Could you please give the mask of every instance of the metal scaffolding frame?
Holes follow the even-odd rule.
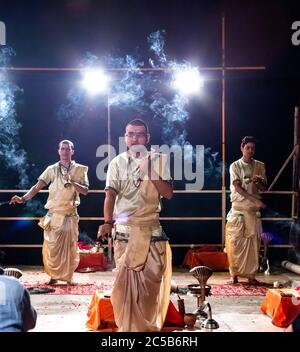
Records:
[[[160,217],[160,221],[222,221],[227,219],[223,219],[221,215],[220,217]],[[191,190],[187,191],[183,190],[175,190],[174,193],[177,194],[222,194],[222,190]],[[39,244],[0,244],[0,248],[39,248],[43,246]],[[292,222],[297,220],[299,218],[294,214],[290,217],[262,217],[261,220],[264,221],[288,221]],[[41,217],[0,217],[0,221],[15,221],[19,220],[32,221],[39,221]],[[267,191],[263,194],[291,195],[293,198],[297,196],[297,192],[291,191]],[[203,245],[205,243],[189,243],[187,244],[171,244],[172,247],[187,247],[191,248]],[[102,221],[105,219],[102,217],[80,217],[80,221]],[[21,190],[8,189],[4,190],[0,190],[0,193],[25,193],[29,190]],[[295,246],[288,244],[282,244],[280,245],[269,245],[269,247],[280,248],[292,248]],[[89,194],[95,194],[104,193],[104,190],[89,190]],[[214,244],[215,246],[224,247],[224,242],[220,243]],[[43,190],[39,193],[48,193],[48,190]],[[226,190],[226,194],[230,192],[229,190]],[[225,213],[226,215],[226,208]]]
[[[221,125],[222,129],[222,186],[221,190],[207,190],[191,191],[185,190],[175,190],[174,193],[216,193],[221,194],[222,213],[220,217],[160,217],[161,221],[222,221],[222,239],[220,244],[214,244],[224,248],[225,236],[226,214],[226,194],[230,191],[226,190],[225,177],[225,169],[226,133],[225,129],[226,113],[225,107],[226,97],[226,71],[242,71],[265,70],[265,66],[226,66],[226,51],[225,28],[225,15],[223,14],[221,20],[221,37],[222,59],[222,65],[217,67],[199,67],[199,71],[217,71],[221,72],[222,95],[221,99],[222,105]],[[291,221],[292,224],[299,220],[299,203],[300,199],[299,194],[300,174],[299,170],[300,166],[299,140],[300,140],[299,108],[296,107],[295,112],[294,135],[294,148],[293,150],[271,184],[268,191],[264,192],[266,194],[279,194],[292,195],[292,206],[291,217],[267,217],[261,219],[267,221]],[[293,191],[271,191],[278,178],[288,163],[293,157]],[[41,72],[45,71],[50,72],[71,72],[82,71],[82,68],[57,68],[18,67],[0,67],[0,71],[18,71]],[[41,247],[41,245],[31,244],[32,245],[8,244],[0,244],[0,248],[7,248],[11,247],[18,248],[32,248]],[[23,220],[39,220],[39,217],[0,217],[0,221]],[[171,71],[171,68],[137,68],[137,70],[146,72],[159,71]],[[81,217],[80,221],[101,221],[104,217]],[[0,190],[0,193],[14,193],[16,192],[25,193],[29,190]],[[187,247],[196,246],[200,244],[174,244],[173,247]],[[269,247],[289,248],[293,248],[295,245],[272,245]],[[108,108],[108,138],[110,141],[110,111]],[[122,71],[127,70],[124,68],[113,68],[106,71]],[[95,193],[102,193],[105,191],[99,190],[90,190],[88,194]],[[46,189],[40,192],[48,192]]]

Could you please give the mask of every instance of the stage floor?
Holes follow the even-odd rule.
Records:
[[[220,327],[214,332],[282,332],[286,330],[273,325],[270,318],[261,312],[260,307],[265,296],[219,296],[209,296],[208,300],[212,306],[213,318],[218,322]],[[31,296],[32,302],[38,313],[38,318],[36,328],[31,331],[39,332],[43,331],[56,332],[88,331],[85,325],[87,318],[87,310],[93,295],[81,295],[67,294],[61,295],[51,294],[35,294]],[[75,273],[74,280],[80,284],[87,284],[93,282],[103,283],[105,285],[112,285],[114,272],[110,270],[105,272],[83,273]],[[300,280],[299,276],[293,273],[281,269],[273,270],[272,275],[266,276],[260,273],[257,278],[260,282],[271,283],[277,281]],[[17,266],[23,271],[23,276],[20,280],[28,283],[34,283],[41,280],[47,280],[47,276],[43,271],[42,267]],[[194,283],[196,282],[187,269],[177,268],[173,268],[173,274],[172,278],[175,283],[179,285]],[[229,272],[215,272],[208,282],[210,284],[224,285],[229,279]],[[184,295],[180,295],[185,301],[186,312],[193,312],[196,308],[196,298],[191,295],[188,294]],[[177,308],[177,294],[172,294],[171,299]]]

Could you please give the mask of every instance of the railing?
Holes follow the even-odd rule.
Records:
[[[222,216],[218,217],[160,217],[160,221],[223,221],[227,220]],[[174,190],[175,195],[176,194],[222,194],[222,190]],[[39,248],[43,246],[40,244],[0,244],[0,248]],[[292,217],[262,217],[261,220],[266,221],[294,221],[298,219],[292,213]],[[10,221],[25,220],[30,221],[39,220],[41,217],[0,217],[0,221]],[[264,194],[296,195],[297,195],[297,192],[289,191],[265,191]],[[194,243],[189,244],[171,244],[172,247],[187,247],[191,248],[201,246],[204,244]],[[101,221],[105,219],[102,217],[80,217],[80,221]],[[0,190],[0,193],[25,193],[29,190],[20,190],[9,189],[5,190]],[[277,245],[269,245],[269,247],[278,248],[293,248],[293,245],[285,244],[279,244]],[[96,193],[104,193],[104,190],[89,190],[89,194]],[[213,244],[213,245],[223,247],[224,243]],[[48,190],[41,190],[40,193],[48,193]],[[222,214],[227,212],[222,209]],[[230,193],[229,189],[225,193]]]

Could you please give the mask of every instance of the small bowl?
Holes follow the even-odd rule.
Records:
[[[84,267],[86,268],[82,268],[76,269],[76,272],[83,273],[89,273],[98,271],[95,269],[97,268],[91,267]]]
[[[186,313],[184,316],[184,322],[188,329],[193,329],[194,325],[195,325],[196,321],[197,318],[195,314],[191,313]]]

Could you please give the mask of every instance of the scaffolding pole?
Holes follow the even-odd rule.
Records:
[[[300,219],[300,198],[299,194],[300,190],[300,170],[299,172],[300,164],[300,153],[299,149],[300,141],[300,130],[299,115],[300,113],[298,105],[297,107],[296,105],[294,113],[294,149],[295,151],[293,157],[293,175],[292,186],[294,192],[292,196],[292,202],[291,215],[292,219],[290,231],[290,237],[289,242],[294,245],[289,252],[289,256],[291,260],[296,260],[300,264],[300,235],[297,230],[297,228],[300,224],[299,217]]]
[[[296,199],[295,200],[295,204],[296,208],[294,213],[295,214],[299,222],[300,214],[300,199],[299,195],[300,191],[300,154],[300,126],[299,119],[300,111],[299,113],[299,108],[298,105],[295,109],[294,130],[294,145],[296,145],[296,151],[294,156],[293,171],[293,191],[295,191],[294,195]]]

